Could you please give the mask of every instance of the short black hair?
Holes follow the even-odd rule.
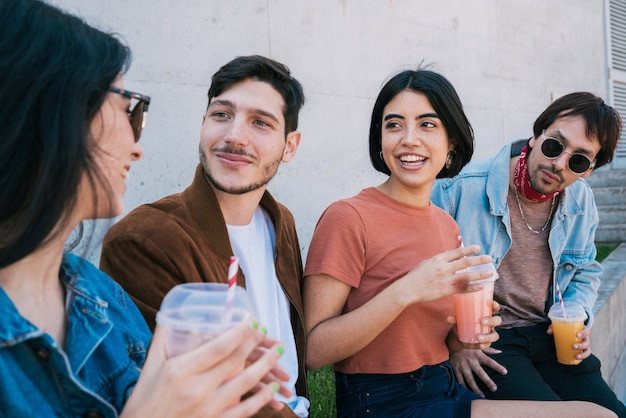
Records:
[[[544,130],[554,123],[556,119],[576,116],[580,116],[584,119],[587,126],[586,131],[588,137],[595,136],[599,141],[601,148],[596,157],[594,170],[611,162],[621,134],[622,120],[618,112],[613,108],[605,103],[603,99],[589,92],[573,92],[558,98],[547,107],[536,120],[533,127],[534,138],[539,138]]]
[[[208,99],[209,105],[213,97],[218,96],[234,85],[246,80],[251,79],[269,83],[282,97],[285,104],[283,111],[285,122],[285,135],[297,129],[299,112],[306,101],[301,83],[292,76],[287,66],[270,58],[258,55],[251,56],[241,56],[234,59],[224,65],[213,75],[211,85],[208,91]]]
[[[442,75],[429,70],[419,69],[416,70],[405,70],[394,76],[383,86],[377,98],[372,112],[369,137],[370,157],[373,166],[377,171],[390,175],[390,169],[380,155],[382,148],[382,119],[385,106],[403,91],[410,91],[422,93],[426,96],[441,120],[447,132],[450,143],[454,152],[450,167],[444,166],[436,178],[452,177],[459,173],[465,164],[471,160],[474,150],[474,137],[473,130],[465,114],[459,97],[451,83]]]

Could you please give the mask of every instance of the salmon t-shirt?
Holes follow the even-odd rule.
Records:
[[[357,309],[393,282],[402,277],[421,262],[444,251],[458,247],[459,228],[453,218],[432,203],[427,207],[416,207],[396,201],[374,188],[367,188],[354,197],[336,202],[329,206],[322,215],[315,229],[307,257],[305,275],[327,274],[353,287],[344,306],[344,314]],[[351,374],[361,373],[372,374],[394,374],[411,372],[425,365],[433,365],[447,360],[450,355],[444,341],[451,327],[445,319],[454,313],[453,299],[449,296],[435,301],[414,304],[405,309],[396,319],[365,348],[334,365],[336,371]]]

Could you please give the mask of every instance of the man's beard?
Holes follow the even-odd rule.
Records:
[[[258,182],[239,187],[227,187],[222,184],[211,174],[207,168],[208,166],[205,152],[201,148],[200,153],[200,159],[203,169],[205,177],[214,188],[222,192],[235,195],[242,195],[259,189],[267,185],[276,174],[280,163],[280,158],[268,165],[264,166],[264,177]]]
[[[547,166],[545,165],[539,164],[538,168],[533,172],[533,175],[530,175],[529,180],[532,187],[536,191],[545,195],[551,194],[557,191],[561,190],[561,185],[564,181],[561,173],[553,171],[552,165]],[[543,171],[549,172],[555,175],[560,179],[557,185],[551,185],[546,188],[543,184],[541,177]]]

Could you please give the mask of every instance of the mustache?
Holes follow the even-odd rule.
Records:
[[[214,153],[224,153],[237,155],[244,156],[251,158],[255,158],[254,156],[246,152],[245,150],[232,147],[228,146],[225,146],[220,148],[217,147],[212,149],[213,154]]]
[[[552,164],[548,164],[550,165],[540,165],[540,168],[545,171],[547,171],[557,176],[558,177],[560,181],[564,181],[563,174],[562,176],[563,170],[557,170],[555,166]]]

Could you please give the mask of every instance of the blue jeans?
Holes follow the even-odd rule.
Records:
[[[447,417],[466,418],[470,416],[471,400],[483,399],[457,383],[451,365],[447,361],[437,365],[425,366],[413,372],[402,374],[346,374],[339,372],[335,372],[336,382],[336,398],[338,417],[400,417],[443,418]]]

